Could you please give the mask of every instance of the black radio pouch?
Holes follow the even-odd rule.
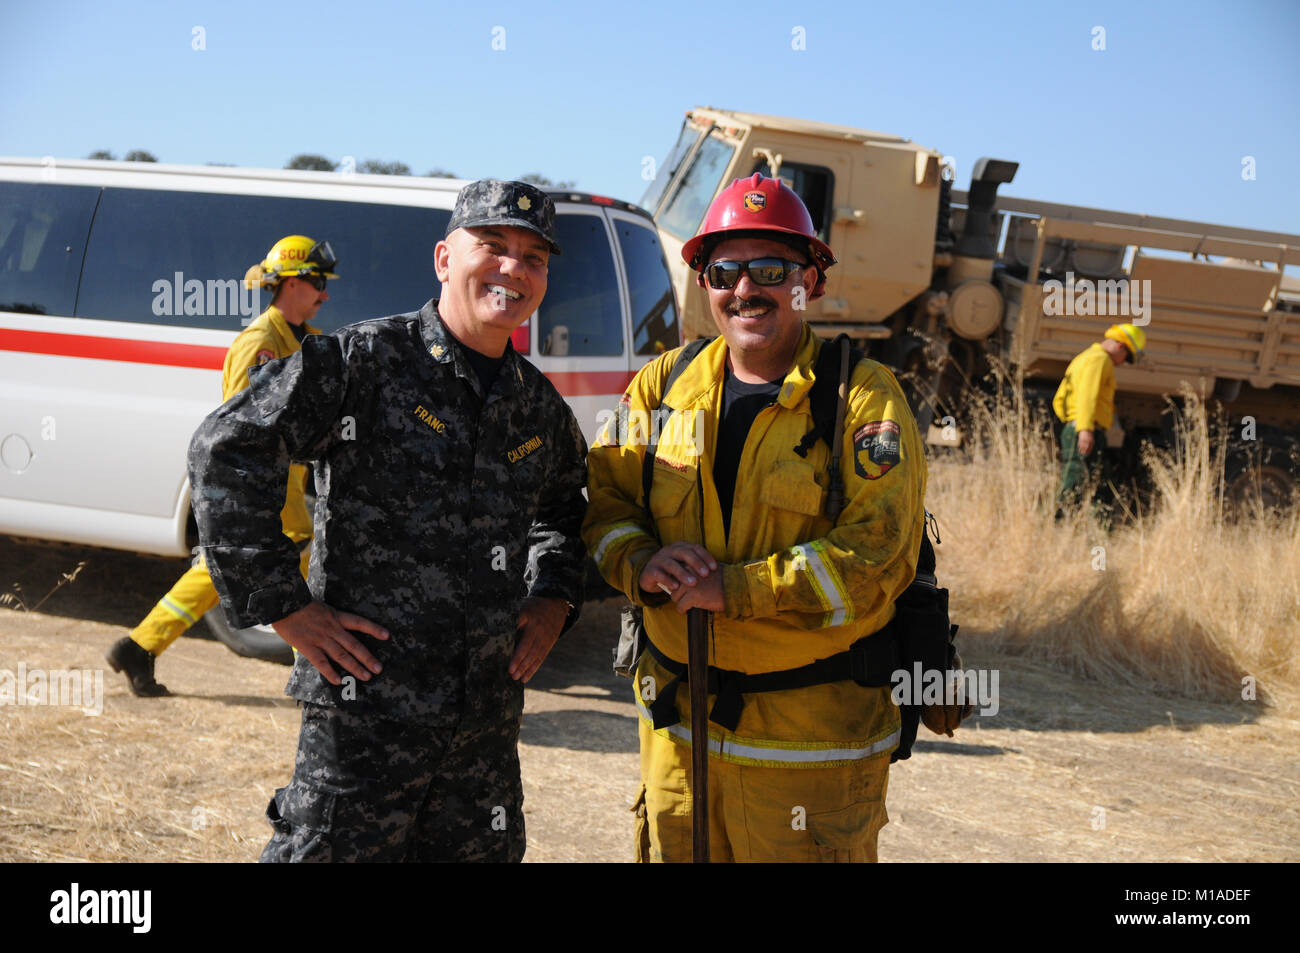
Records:
[[[897,600],[894,622],[898,642],[900,667],[909,676],[914,701],[922,686],[920,674],[930,672],[946,673],[957,665],[957,656],[954,641],[958,626],[949,622],[948,590],[938,587],[935,575],[936,557],[926,529],[923,534],[915,579]],[[922,709],[921,704],[900,704],[902,726],[899,746],[892,755],[891,762],[909,759],[917,735]]]

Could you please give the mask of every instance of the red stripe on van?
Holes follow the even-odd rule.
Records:
[[[136,363],[218,370],[223,368],[227,348],[219,347],[117,338],[87,336],[61,333],[10,329],[0,329],[0,350]]]
[[[618,394],[622,394],[634,376],[634,371],[618,371],[588,372],[550,372],[546,374],[561,395],[567,397]]]

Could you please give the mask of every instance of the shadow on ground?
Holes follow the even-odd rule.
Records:
[[[521,741],[526,744],[566,749],[607,753],[634,753],[638,752],[637,717],[630,715],[574,709],[525,713],[521,730]]]
[[[0,537],[0,592],[13,593],[16,585],[20,587],[21,599],[29,608],[53,615],[131,628],[138,624],[155,604],[190,566],[190,559],[143,555],[116,550]],[[73,581],[58,586],[64,574],[70,574],[84,561],[84,566]],[[207,635],[206,627],[197,626],[195,634]]]

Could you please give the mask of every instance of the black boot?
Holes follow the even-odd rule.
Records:
[[[128,637],[116,641],[106,655],[106,659],[113,670],[127,675],[132,693],[140,697],[152,697],[165,696],[170,694],[167,688],[156,681],[154,675],[155,657]]]

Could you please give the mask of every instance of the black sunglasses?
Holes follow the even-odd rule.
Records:
[[[716,289],[733,289],[738,283],[742,274],[748,274],[753,283],[760,286],[774,286],[783,284],[792,272],[808,265],[804,263],[775,257],[766,257],[743,262],[739,261],[721,260],[710,263],[705,269],[704,273],[710,287]]]

